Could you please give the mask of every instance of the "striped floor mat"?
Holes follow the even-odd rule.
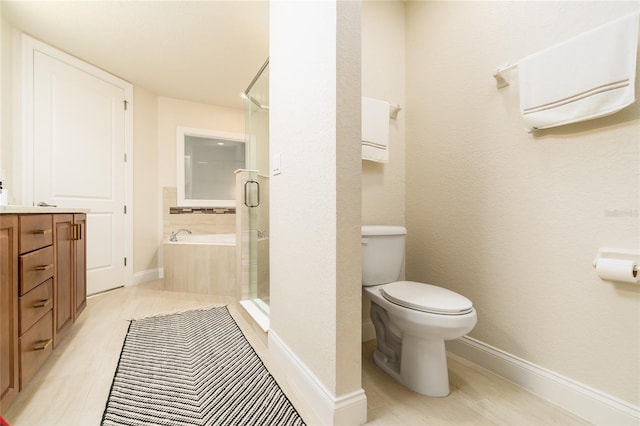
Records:
[[[193,311],[132,321],[125,340],[102,420],[104,425],[305,425],[302,419],[248,342],[225,306],[211,309]]]

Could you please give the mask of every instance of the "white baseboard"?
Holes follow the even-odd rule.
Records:
[[[470,337],[464,337],[446,342],[447,350],[479,365],[517,384],[546,400],[588,421],[598,425],[631,425],[638,426],[640,422],[640,408],[585,385],[570,379]]]
[[[360,389],[351,393],[339,396],[333,395],[320,381],[277,335],[274,331],[270,330],[268,336],[268,347],[276,362],[283,370],[288,372],[290,384],[309,405],[323,425],[360,425],[365,423],[367,418],[367,402],[364,390]]]
[[[161,278],[161,268],[155,268],[137,272],[134,273],[131,285],[135,285],[156,280]]]

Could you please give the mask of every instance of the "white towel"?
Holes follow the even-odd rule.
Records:
[[[389,159],[389,103],[381,100],[363,97],[361,109],[362,131],[361,137],[362,141],[362,159],[384,163],[388,163]]]
[[[520,89],[520,106],[522,115],[531,131],[597,118],[614,113],[635,102],[635,80],[639,13],[635,12],[573,38],[561,44],[527,57],[518,62]]]

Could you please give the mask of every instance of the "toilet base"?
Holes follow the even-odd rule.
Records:
[[[374,351],[374,363],[401,384],[418,393],[433,397],[447,397],[450,392],[446,354],[444,340],[425,340],[406,335],[402,338],[401,363],[392,361],[379,350]]]
[[[417,338],[410,335],[404,335],[402,344],[401,375],[406,386],[415,391],[422,394],[435,397],[443,397],[448,396],[450,392],[445,345],[443,338],[434,340]]]
[[[371,318],[376,330],[377,346],[374,356],[374,363],[401,384],[414,391],[424,395],[435,397],[446,397],[449,393],[449,386],[446,353],[444,339],[430,339],[423,337],[419,337],[407,332],[402,332],[399,328],[392,326],[392,322],[386,310],[375,303],[371,304]]]

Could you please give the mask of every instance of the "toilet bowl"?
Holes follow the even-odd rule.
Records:
[[[382,226],[362,226],[363,272],[363,292],[371,302],[371,318],[376,331],[377,347],[373,357],[376,365],[400,383],[412,390],[428,396],[443,397],[449,395],[449,385],[445,341],[458,338],[470,332],[477,322],[477,315],[470,300],[459,294],[438,286],[410,281],[398,281],[404,260],[404,244],[406,229],[402,227]]]

